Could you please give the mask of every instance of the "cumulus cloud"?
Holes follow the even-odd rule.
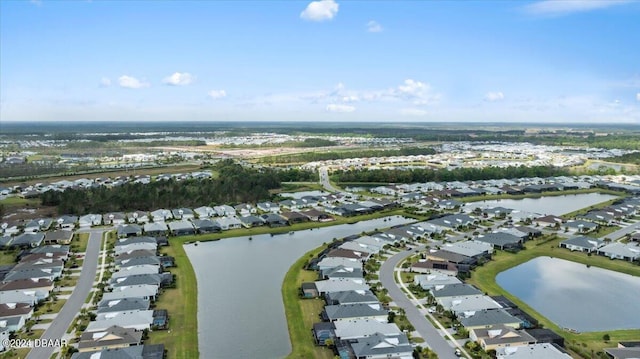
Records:
[[[380,24],[373,20],[372,20],[367,23],[367,31],[370,32],[382,32],[383,30],[382,26]]]
[[[440,100],[440,95],[433,92],[429,84],[419,81],[411,79],[406,79],[403,83],[396,88],[390,91],[392,96],[403,99],[412,101],[414,105],[426,105],[435,103]]]
[[[225,90],[212,90],[207,93],[210,98],[215,99],[219,99],[223,98],[227,96],[227,94]]]
[[[339,6],[334,0],[321,0],[317,1],[313,1],[307,5],[307,7],[301,12],[300,17],[305,20],[312,21],[323,21],[330,20],[334,18],[338,12]]]
[[[118,83],[120,87],[132,89],[137,89],[147,87],[149,87],[149,84],[147,82],[141,81],[133,77],[127,75],[123,75],[118,78]]]
[[[102,77],[100,81],[100,87],[110,87],[111,85],[111,79],[107,77]]]
[[[406,109],[401,109],[400,112],[401,115],[410,116],[423,116],[427,114],[427,111],[421,109],[413,108],[404,108]]]
[[[640,101],[640,92],[636,94],[636,100],[639,101]]]
[[[629,3],[629,0],[543,0],[525,6],[524,9],[527,13],[534,15],[547,16],[559,16],[582,12],[592,11],[606,8],[627,3]]]
[[[356,108],[354,106],[342,104],[330,104],[326,106],[326,110],[329,112],[345,113],[349,113],[354,112]]]
[[[504,95],[503,93],[498,91],[499,92],[489,92],[485,94],[484,99],[485,101],[492,102],[500,101],[504,99]]]
[[[192,83],[194,79],[192,75],[188,73],[184,72],[185,73],[176,72],[171,75],[166,77],[163,79],[163,83],[174,86],[181,86],[188,85]]]

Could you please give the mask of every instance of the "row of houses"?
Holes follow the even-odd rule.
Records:
[[[173,285],[173,275],[164,270],[175,265],[172,257],[158,255],[159,246],[168,245],[166,238],[159,238],[138,236],[118,239],[113,249],[114,257],[113,272],[95,309],[95,320],[91,321],[81,335],[78,344],[78,352],[73,355],[74,359],[91,359],[105,355],[111,355],[119,357],[132,357],[146,359],[162,359],[165,355],[164,345],[148,345],[143,343],[144,331],[167,329],[169,321],[168,311],[155,308],[154,303],[163,289]]]
[[[69,246],[55,245],[48,245],[32,249],[28,251],[22,251],[16,264],[0,267],[0,338],[8,339],[10,334],[20,331],[33,316],[35,311],[40,304],[52,295],[56,280],[61,277],[66,263],[70,256]],[[0,351],[6,349],[0,347]]]
[[[640,243],[636,240],[640,239],[640,232],[630,238],[635,238],[635,241],[631,241],[626,243],[618,242],[606,242],[597,238],[581,236],[576,236],[560,242],[559,246],[573,251],[577,251],[589,253],[593,253],[607,257],[611,259],[618,259],[632,262],[635,261],[640,260]]]
[[[369,236],[354,236],[333,244],[310,263],[309,267],[318,270],[319,280],[302,284],[301,295],[306,298],[323,297],[326,303],[321,315],[322,321],[313,325],[312,331],[317,344],[322,345],[332,344],[334,350],[339,357],[344,359],[361,358],[412,358],[413,348],[406,334],[394,323],[389,321],[389,312],[385,303],[381,303],[371,289],[364,278],[363,264],[373,255],[380,252],[384,247],[399,243],[409,237],[404,230],[400,227]]]
[[[500,179],[473,181],[429,182],[424,183],[398,184],[374,187],[370,189],[371,192],[391,196],[395,196],[402,202],[417,202],[434,198],[444,199],[454,197],[463,197],[483,195],[512,194],[538,193],[552,191],[558,191],[598,187],[627,192],[633,194],[640,194],[640,182],[621,183],[612,181],[604,176],[577,176],[571,177],[560,176],[544,178],[537,177],[513,179]]]

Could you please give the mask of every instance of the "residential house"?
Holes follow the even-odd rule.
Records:
[[[605,256],[611,259],[619,259],[631,262],[640,259],[640,244],[632,242],[628,243],[613,242],[603,246],[597,250],[597,254]]]
[[[352,341],[356,339],[368,337],[378,333],[380,333],[386,336],[396,335],[400,335],[402,332],[395,323],[386,323],[370,319],[355,319],[353,320],[345,320],[333,322],[335,337],[341,340],[348,341]]]
[[[399,358],[412,358],[413,351],[413,347],[409,341],[407,336],[403,333],[396,335],[385,335],[381,333],[377,333],[370,336],[358,339],[350,345],[356,359],[376,359]]]
[[[97,351],[78,352],[73,354],[70,358],[75,359],[163,359],[165,356],[165,349],[163,344],[157,344],[153,345],[144,345],[130,346],[125,348],[105,349]]]
[[[535,223],[541,227],[555,227],[559,228],[565,220],[561,217],[553,215],[544,215],[546,216],[539,217],[534,220]]]
[[[115,300],[129,298],[139,298],[148,299],[154,301],[158,293],[159,287],[158,285],[150,285],[137,285],[125,286],[113,288],[113,291],[109,292],[104,292],[103,295],[102,300]]]
[[[44,239],[44,244],[70,244],[73,238],[73,231],[67,230],[57,230],[53,231],[45,232]]]
[[[494,248],[500,249],[502,250],[512,248],[521,248],[524,242],[523,238],[515,236],[515,235],[503,232],[493,232],[491,233],[481,234],[476,236],[473,240],[476,242],[485,243],[490,245]]]
[[[322,315],[323,319],[327,321],[335,321],[359,319],[370,319],[387,323],[388,311],[382,307],[380,303],[371,304],[357,303],[356,304],[330,305],[325,306]]]
[[[139,311],[129,312],[114,316],[106,317],[90,322],[85,331],[91,332],[104,331],[113,326],[117,326],[121,327],[134,329],[140,331],[145,330],[149,330],[153,321],[153,310],[147,310],[143,311]]]
[[[447,243],[443,246],[441,248],[445,250],[472,258],[477,260],[490,258],[494,250],[492,245],[488,243],[483,242],[469,241],[462,241],[458,242],[452,243]]]
[[[19,228],[22,223],[21,221],[17,220],[12,221],[10,220],[3,219],[0,223],[0,233],[1,233],[8,236],[13,235],[20,233],[20,228]]]
[[[353,258],[335,257],[325,257],[317,263],[314,269],[321,271],[338,267],[340,266],[350,268],[357,268],[362,269],[363,263],[362,265],[362,260]]]
[[[107,213],[102,216],[102,220],[105,225],[112,225],[117,226],[125,224],[127,220],[127,216],[124,213],[120,212],[109,212],[111,213]],[[133,220],[135,221],[129,221],[130,223],[134,223],[138,221]],[[140,214],[137,215],[140,216]]]
[[[410,270],[412,272],[429,274],[430,273],[440,273],[444,274],[448,276],[455,276],[459,273],[456,264],[447,261],[429,260],[422,259],[411,265]]]
[[[243,204],[239,204],[235,206],[234,205],[235,212],[241,216],[249,216],[257,213],[257,210],[253,205],[245,203]]]
[[[143,223],[141,224],[147,223],[150,221],[148,213],[143,211],[135,211],[133,212],[127,213],[126,217],[128,222],[131,223]]]
[[[60,229],[74,229],[78,221],[78,217],[77,216],[69,215],[63,215],[56,220],[56,227]]]
[[[468,330],[483,328],[494,325],[500,325],[500,324],[517,329],[519,329],[522,325],[522,320],[508,313],[503,309],[492,309],[490,310],[470,311],[461,313],[458,318],[463,327],[464,327]]]
[[[217,217],[227,217],[236,216],[237,212],[236,211],[232,206],[226,205],[222,205],[220,206],[214,206],[213,208],[216,213]]]
[[[312,331],[316,345],[326,345],[326,341],[333,338],[334,322],[320,322],[318,323],[314,323],[312,327]]]
[[[4,283],[0,283],[0,296],[13,292],[34,292],[36,296],[41,297],[48,297],[49,293],[53,290],[54,286],[54,282],[51,280],[43,278],[41,279],[33,279],[29,278],[25,279],[11,281]]]
[[[556,359],[568,359],[572,358],[570,355],[562,351],[553,345],[551,344],[531,344],[524,346],[517,346],[501,347],[496,350],[496,359],[528,359],[533,358]]]
[[[452,284],[437,286],[430,289],[430,291],[434,298],[438,299],[442,299],[451,297],[468,296],[482,295],[482,292],[476,288],[468,284],[460,283]]]
[[[240,216],[240,220],[245,228],[249,228],[261,226],[265,224],[265,221],[261,218],[257,216],[249,215],[241,217]]]
[[[327,293],[346,291],[369,290],[371,289],[366,283],[364,279],[358,278],[332,278],[326,280],[316,281],[315,283],[317,291],[319,295],[323,296]]]
[[[142,234],[142,229],[139,225],[135,224],[120,224],[117,228],[117,235],[119,238],[123,238],[135,236],[141,236]]]
[[[156,274],[160,273],[161,268],[159,265],[147,264],[142,264],[144,265],[139,265],[123,267],[118,270],[112,274],[111,278],[116,279],[123,278],[131,276],[138,275]]]
[[[102,216],[98,214],[88,214],[86,215],[80,216],[78,220],[78,224],[79,228],[89,228],[94,226],[98,226],[102,224]]]
[[[44,233],[29,233],[25,232],[25,233],[19,235],[13,238],[10,244],[11,247],[24,248],[34,248],[39,246],[43,241],[45,236]]]
[[[281,212],[280,205],[276,203],[272,202],[261,202],[256,205],[257,209],[263,212],[274,213],[276,214]]]
[[[298,223],[307,222],[311,220],[309,217],[299,212],[292,211],[288,211],[280,213],[280,216],[286,220],[289,225]]]
[[[215,222],[217,222],[222,230],[226,230],[235,229],[241,228],[243,226],[242,221],[235,217],[219,217],[221,218],[217,218]]]
[[[176,236],[187,235],[191,235],[197,233],[192,223],[184,219],[175,221],[168,223],[169,230],[172,235]]]
[[[369,253],[361,251],[350,250],[342,248],[333,249],[326,253],[326,257],[334,257],[349,258],[356,259],[362,261],[366,261],[370,257]]]
[[[595,252],[606,243],[599,239],[590,237],[580,236],[576,236],[560,242],[560,248],[565,248],[574,251],[589,252],[587,253]]]
[[[475,312],[492,309],[499,309],[503,307],[494,300],[488,296],[480,294],[470,295],[450,297],[446,297],[436,298],[437,303],[441,305],[445,310],[449,310],[459,315],[465,312]]]
[[[339,278],[363,278],[364,274],[362,268],[357,268],[341,266],[331,268],[320,271],[320,279]]]
[[[207,206],[202,206],[194,209],[194,213],[196,214],[199,219],[206,219],[217,216],[216,215],[216,211],[211,207]]]
[[[369,290],[361,290],[355,291],[351,291],[331,292],[324,295],[327,305],[358,304],[356,303],[372,304],[376,304],[380,303],[376,296]]]
[[[287,220],[279,215],[274,213],[268,213],[260,215],[260,217],[264,222],[267,225],[271,227],[277,227],[286,226],[289,224]]]
[[[142,341],[143,332],[132,329],[125,328],[114,325],[102,331],[94,331],[96,332],[87,331],[83,332],[78,343],[78,350],[80,353],[96,351],[131,347],[140,345]]]
[[[201,219],[192,219],[191,222],[192,222],[196,232],[200,234],[211,233],[217,233],[221,231],[221,227],[218,223],[211,220],[206,217],[201,217]]]
[[[150,212],[151,218],[152,217],[154,222],[162,222],[173,219],[173,216],[171,211],[166,209],[157,209],[157,210]]]
[[[614,216],[604,211],[591,211],[583,215],[577,216],[576,218],[595,223],[608,226],[613,225],[615,220],[616,220]]]
[[[24,231],[27,232],[44,231],[48,230],[51,226],[53,222],[53,220],[49,218],[42,218],[38,219],[35,219],[28,222],[25,226]]]
[[[465,272],[469,271],[472,267],[476,265],[477,260],[473,258],[446,250],[429,250],[426,254],[426,260],[438,261],[442,262],[443,261],[449,262],[455,264],[458,271]]]
[[[194,214],[193,210],[192,210],[188,208],[176,208],[178,209],[173,209],[172,212],[173,218],[181,220],[187,220],[195,218],[195,214]]]
[[[150,300],[141,298],[122,298],[124,299],[112,300],[101,300],[97,308],[97,314],[116,312],[122,312],[138,310],[148,310],[150,307]]]
[[[143,227],[144,231],[145,234],[149,236],[163,236],[167,235],[168,228],[166,224],[162,221],[158,222],[155,222],[145,223]]]
[[[301,212],[299,212],[306,216],[312,221],[325,222],[334,220],[335,219],[328,214],[324,212],[317,209],[311,208],[313,209],[308,209]]]
[[[457,277],[443,274],[433,273],[434,274],[418,275],[414,275],[414,283],[418,285],[425,290],[429,290],[437,286],[441,286],[451,284],[463,283]]]
[[[469,330],[469,338],[473,341],[478,342],[484,351],[495,350],[501,348],[523,346],[536,343],[536,339],[527,333],[527,332],[502,325],[497,325],[486,328],[480,328]]]

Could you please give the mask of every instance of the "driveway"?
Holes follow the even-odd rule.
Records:
[[[394,278],[395,273],[394,270],[397,264],[412,254],[413,250],[398,253],[389,258],[382,264],[379,276],[381,284],[388,290],[388,293],[398,307],[404,309],[407,318],[425,341],[428,346],[437,354],[440,359],[457,359],[454,347],[446,340],[441,336],[437,330],[425,316],[420,311],[412,301],[408,299],[404,292],[400,289]],[[419,250],[424,250],[425,246],[415,248]]]
[[[600,238],[602,240],[606,239],[604,238],[609,238],[613,240],[616,240],[623,237],[628,234],[632,233],[636,230],[640,228],[640,221],[635,223],[627,226],[611,233]]]
[[[89,231],[90,234],[83,266],[83,270],[71,295],[53,321],[51,322],[41,338],[45,340],[59,340],[65,338],[66,331],[71,324],[74,318],[80,311],[93,286],[94,280],[96,275],[99,253],[101,246],[101,240],[103,236],[103,230]],[[53,347],[38,347],[31,350],[26,358],[29,359],[35,359],[50,358],[57,348]]]

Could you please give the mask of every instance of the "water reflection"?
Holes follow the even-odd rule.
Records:
[[[469,203],[466,205],[472,208],[479,207],[483,208],[488,207],[494,207],[498,206],[526,212],[532,212],[544,215],[561,215],[575,211],[599,203],[613,199],[618,197],[608,194],[590,193],[584,194],[555,196],[548,196],[537,198],[511,199],[489,200]]]
[[[280,358],[286,356],[291,350],[281,293],[282,280],[290,266],[306,252],[334,239],[412,221],[395,215],[386,220],[380,219],[360,222],[352,225],[340,225],[296,232],[291,235],[253,235],[251,241],[246,237],[236,237],[213,242],[202,242],[198,246],[185,245],[185,250],[194,268],[198,285],[198,329],[200,354],[202,358]]]
[[[585,265],[559,259],[546,257],[539,257],[499,274],[496,278],[497,283],[505,289],[525,302],[537,311],[561,327],[574,329],[582,332],[640,328],[640,278],[594,267],[589,268]]]

